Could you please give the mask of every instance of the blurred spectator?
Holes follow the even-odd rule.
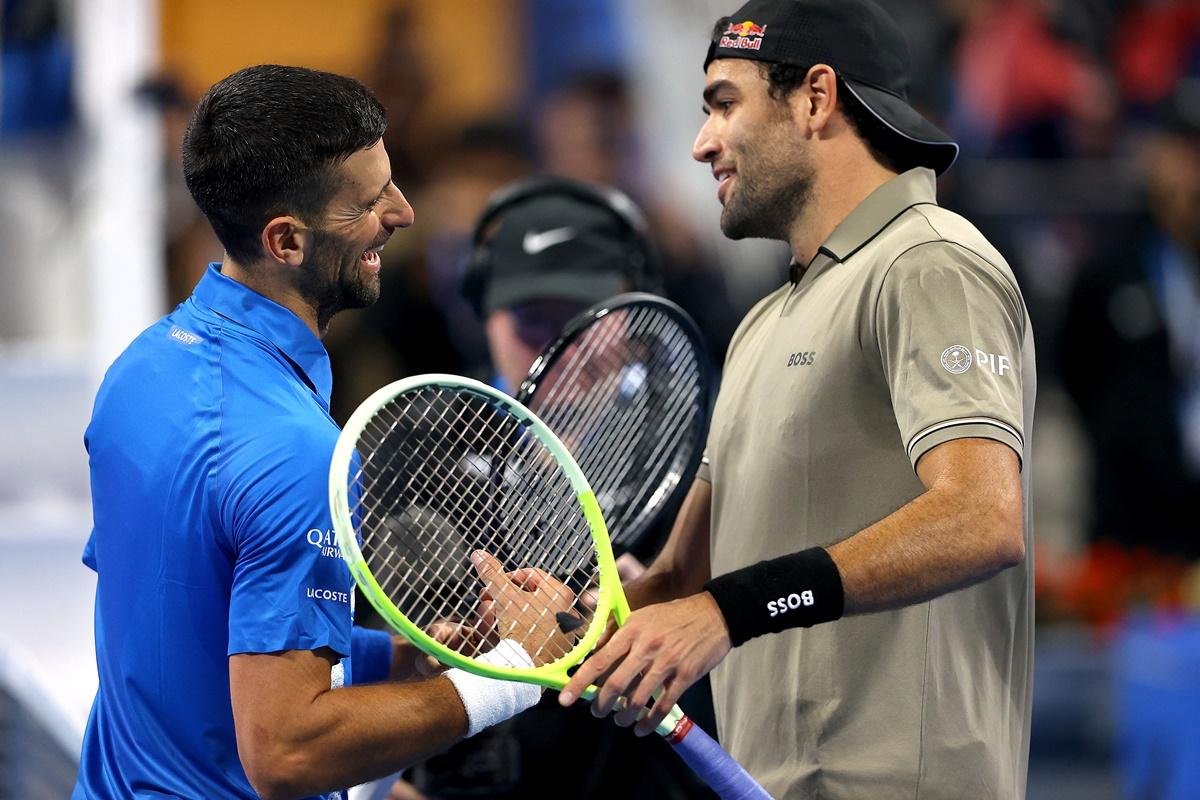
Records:
[[[1065,40],[1056,30],[1050,13],[1055,4],[1047,0],[948,0],[947,4],[961,21],[962,31],[956,54],[957,88],[951,127],[968,155],[1052,157],[1102,151],[1109,141],[1117,111],[1116,95],[1108,75],[1086,48]]]
[[[423,156],[423,138],[429,126],[426,114],[430,83],[427,74],[427,66],[420,58],[414,58],[415,46],[413,31],[417,29],[413,9],[407,5],[398,5],[385,10],[382,23],[384,46],[377,52],[368,83],[387,110],[388,127],[383,139],[391,158],[395,180],[411,195],[423,185],[428,164]]]
[[[1200,80],[1181,81],[1162,109],[1160,130],[1148,139],[1142,154],[1148,195],[1148,213],[1129,230],[1116,231],[1099,257],[1083,269],[1068,301],[1061,343],[1062,379],[1078,406],[1094,458],[1092,539],[1200,558],[1200,538],[1195,536],[1195,499],[1200,496]]]
[[[530,97],[538,101],[560,85],[563,77],[585,71],[610,72],[620,68],[624,61],[626,32],[612,0],[523,0],[516,5],[521,15],[526,39],[523,43],[526,55]]]
[[[619,185],[635,168],[637,158],[628,97],[624,80],[615,73],[578,73],[544,98],[536,112],[537,125],[536,136],[542,170],[549,174],[561,175],[583,181]]]
[[[1128,3],[1118,25],[1114,47],[1115,64],[1122,94],[1135,108],[1146,109],[1162,101],[1184,75],[1200,75],[1200,3],[1195,0],[1137,0]]]
[[[32,133],[38,134],[55,133],[65,130],[74,118],[72,96],[74,56],[67,32],[63,28],[59,2],[55,0],[0,0],[0,131],[0,138]]]
[[[173,307],[186,299],[203,276],[209,263],[221,259],[223,250],[210,225],[193,200],[185,184],[181,158],[183,137],[197,98],[191,96],[173,74],[163,74],[146,79],[136,90],[141,99],[156,109],[161,114],[164,148],[165,257],[168,308]]]

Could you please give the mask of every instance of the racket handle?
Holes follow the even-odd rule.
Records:
[[[755,781],[743,767],[710,736],[685,716],[681,716],[674,729],[664,737],[690,768],[723,800],[772,800],[771,796]]]

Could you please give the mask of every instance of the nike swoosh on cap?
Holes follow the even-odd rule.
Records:
[[[563,227],[540,232],[530,231],[525,234],[522,245],[525,253],[529,255],[535,255],[551,247],[575,238],[576,233],[573,227]]]

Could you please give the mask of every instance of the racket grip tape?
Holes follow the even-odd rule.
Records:
[[[772,800],[771,796],[759,785],[739,763],[702,729],[694,725],[688,717],[682,716],[672,732],[664,737],[689,767],[723,800]]]

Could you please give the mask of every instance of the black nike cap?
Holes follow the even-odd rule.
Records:
[[[646,221],[641,211],[628,196],[613,187],[554,177],[523,179],[500,189],[493,195],[477,223],[475,237],[476,246],[464,279],[463,292],[481,314],[531,301],[562,300],[591,305],[628,290],[646,291],[658,286],[655,254],[646,234]]]
[[[825,64],[832,67],[858,101],[900,140],[910,163],[931,168],[941,175],[953,165],[959,155],[959,144],[909,105],[910,57],[907,42],[895,21],[872,0],[751,0],[717,25],[704,62],[705,71],[713,60],[731,58],[791,64],[803,67]]]

